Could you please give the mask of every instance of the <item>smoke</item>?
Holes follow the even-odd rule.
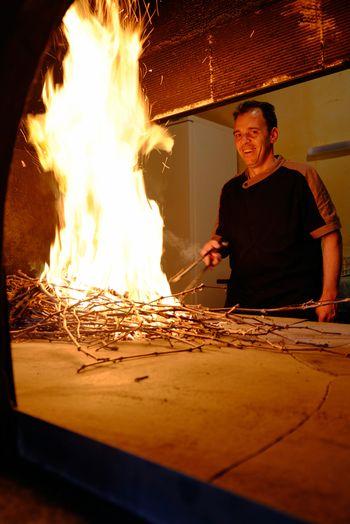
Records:
[[[165,244],[178,252],[180,258],[182,258],[184,262],[191,262],[195,259],[198,258],[201,247],[199,244],[194,244],[184,239],[177,236],[170,230],[166,230],[164,237]]]

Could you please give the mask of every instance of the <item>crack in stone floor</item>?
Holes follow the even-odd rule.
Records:
[[[325,403],[329,394],[330,387],[334,380],[328,382],[323,395],[321,399],[316,408],[306,415],[295,425],[278,436],[270,442],[261,447],[256,451],[251,453],[220,470],[210,477],[209,476],[208,482],[213,482],[217,480],[233,470],[239,466],[251,460],[260,455],[282,441],[286,438],[294,433],[307,423],[322,407]]]

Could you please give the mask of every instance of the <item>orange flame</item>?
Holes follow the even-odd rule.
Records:
[[[128,9],[123,11],[119,3],[111,0],[97,0],[95,10],[90,9],[88,0],[77,0],[63,18],[63,28],[69,47],[63,63],[64,85],[55,85],[51,73],[46,78],[42,95],[47,113],[28,117],[29,139],[35,146],[43,169],[54,171],[63,199],[62,229],[58,231],[50,253],[50,261],[42,276],[53,284],[60,285],[68,279],[72,287],[112,289],[121,294],[128,292],[131,299],[145,301],[172,294],[160,264],[163,247],[163,223],[157,204],[146,197],[142,172],[139,167],[139,157],[157,147],[171,152],[173,141],[164,128],[149,121],[149,108],[139,84],[139,59],[142,49],[143,23],[135,20],[135,0],[128,0]]]

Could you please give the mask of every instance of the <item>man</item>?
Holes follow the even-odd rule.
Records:
[[[311,166],[287,161],[282,157],[274,155],[274,145],[278,138],[277,120],[274,107],[270,103],[251,100],[240,104],[234,113],[234,138],[238,153],[247,166],[245,171],[225,184],[221,194],[218,224],[212,239],[203,246],[201,253],[207,266],[215,267],[223,257],[220,250],[223,241],[228,242],[227,253],[230,257],[231,275],[228,285],[226,307],[238,304],[242,307],[261,308],[278,307],[303,303],[309,300],[332,301],[337,298],[342,256],[340,225],[334,206],[325,187],[317,173]],[[331,304],[317,307],[315,318],[321,321],[333,321],[337,309]]]

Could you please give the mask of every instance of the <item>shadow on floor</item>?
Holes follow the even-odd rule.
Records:
[[[66,482],[49,473],[42,471],[29,463],[18,462],[9,467],[0,469],[0,522],[8,524],[47,524],[107,524],[112,523],[139,524],[147,522],[141,519]]]

